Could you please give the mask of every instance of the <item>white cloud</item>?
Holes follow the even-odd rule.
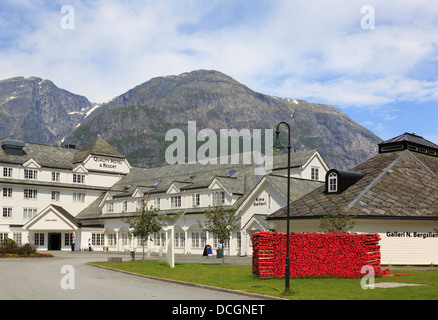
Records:
[[[180,73],[202,68],[222,71],[258,91],[285,97],[309,99],[341,106],[377,109],[386,104],[414,100],[425,101],[438,99],[438,81],[435,75],[424,76],[430,64],[436,66],[438,27],[434,21],[438,13],[438,4],[425,0],[413,2],[401,1],[395,6],[392,1],[368,1],[376,10],[376,27],[373,31],[360,28],[362,1],[341,0],[328,2],[323,0],[303,1],[278,0],[269,2],[259,1],[250,2],[225,0],[155,1],[73,1],[69,2],[75,9],[75,30],[63,30],[60,26],[62,4],[60,0],[46,9],[31,1],[21,2],[26,11],[23,15],[33,29],[26,28],[12,44],[0,46],[0,79],[20,75],[48,78],[67,90],[84,95],[94,102],[105,101],[155,76]],[[0,16],[0,23],[4,24],[4,16]]]

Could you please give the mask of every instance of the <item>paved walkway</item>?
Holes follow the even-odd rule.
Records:
[[[133,275],[95,267],[85,263],[95,261],[107,261],[109,257],[121,257],[123,261],[131,260],[130,253],[76,252],[59,252],[51,252],[55,258],[28,258],[0,259],[0,295],[0,299],[24,300],[28,299],[37,300],[72,300],[76,299],[87,300],[91,299],[102,300],[219,300],[260,300],[261,297],[244,295],[237,292],[228,292],[201,287],[190,286]],[[190,262],[221,263],[222,259],[204,257],[195,255],[191,256],[176,255],[176,262]],[[226,257],[226,263],[245,264],[250,263],[251,257]],[[165,261],[165,257],[153,255],[151,260]],[[136,258],[141,260],[141,255],[136,254]]]

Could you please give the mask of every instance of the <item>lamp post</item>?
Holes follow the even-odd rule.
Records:
[[[289,227],[290,213],[290,167],[291,145],[291,136],[290,127],[288,123],[284,122],[280,122],[277,126],[276,131],[276,139],[273,146],[273,150],[278,153],[284,150],[286,148],[280,143],[279,133],[280,135],[279,127],[283,124],[287,126],[288,130],[288,143],[287,147],[288,151],[288,157],[287,178],[287,220],[286,218],[287,224],[286,250],[285,283],[285,293],[289,293],[290,273],[289,241],[290,235]]]

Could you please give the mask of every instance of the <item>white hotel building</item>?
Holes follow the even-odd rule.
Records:
[[[139,201],[147,197],[152,205],[169,215],[179,212],[185,213],[174,227],[174,245],[176,253],[202,254],[206,244],[217,247],[217,238],[213,235],[203,231],[198,222],[204,219],[204,211],[210,206],[220,203],[229,207],[235,207],[240,218],[240,230],[234,233],[225,247],[225,255],[252,255],[250,236],[254,231],[270,229],[264,217],[286,205],[286,156],[274,156],[274,169],[271,174],[263,177],[254,175],[254,166],[243,164],[212,165],[190,164],[171,165],[151,169],[132,167],[126,159],[101,138],[98,137],[81,150],[30,143],[10,139],[1,140],[0,159],[0,240],[8,236],[20,244],[30,243],[40,250],[73,250],[88,250],[88,239],[92,240],[92,250],[125,251],[142,250],[141,242],[130,235],[129,226],[121,220],[136,211]],[[291,160],[291,198],[295,199],[319,186],[329,168],[317,151],[293,153]],[[169,239],[168,228],[164,227],[162,231],[153,236],[153,241],[148,241],[147,248],[152,251],[165,250]]]

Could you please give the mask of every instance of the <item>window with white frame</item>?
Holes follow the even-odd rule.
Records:
[[[36,208],[23,208],[23,218],[26,219],[30,219],[36,216],[37,214],[38,209]]]
[[[13,233],[13,238],[14,242],[18,245],[21,245],[22,243],[22,234],[20,233]]]
[[[181,196],[172,196],[171,199],[171,208],[177,208],[181,207]]]
[[[7,198],[11,198],[12,197],[12,193],[13,189],[8,187],[3,188],[3,192],[2,190],[3,197]]]
[[[107,203],[106,204],[106,213],[113,213],[114,211],[114,204],[113,202],[109,202]]]
[[[83,174],[73,174],[73,183],[84,183],[85,181],[85,175]]]
[[[73,201],[76,202],[85,202],[85,193],[73,193]]]
[[[52,191],[51,194],[51,200],[56,201],[60,201],[60,192],[58,191]]]
[[[39,246],[43,246],[44,244],[44,233],[35,233],[34,236],[34,245]]]
[[[337,192],[338,188],[338,175],[334,172],[333,172],[329,174],[328,181],[328,192]]]
[[[217,248],[218,246],[219,248],[220,241],[215,233],[213,236],[213,246]],[[229,239],[225,239],[224,242],[224,248],[229,248]]]
[[[8,238],[8,233],[0,233],[0,244],[4,239]]]
[[[3,177],[12,177],[12,174],[13,168],[9,167],[4,167],[3,170]]]
[[[117,234],[115,233],[109,233],[107,234],[108,246],[115,246],[117,243]]]
[[[127,212],[128,210],[128,201],[124,200],[126,201],[123,201],[122,206],[122,212]]]
[[[35,189],[24,189],[24,198],[27,199],[37,199],[38,191]]]
[[[192,195],[192,206],[195,207],[199,207],[200,205],[200,194],[198,193]]]
[[[204,232],[192,232],[191,236],[192,238],[192,248],[202,248],[205,246],[206,242],[206,233]]]
[[[104,234],[102,233],[92,233],[92,238],[91,236],[92,244],[92,245],[97,246],[103,246],[104,244]]]
[[[315,167],[312,167],[311,170],[311,180],[319,180],[319,168]]]
[[[60,173],[58,172],[51,172],[52,180],[53,181],[60,181]]]
[[[162,232],[157,232],[159,233],[155,233],[153,237],[153,246],[165,246],[166,244],[166,233]]]
[[[120,243],[122,246],[126,246],[130,245],[130,238],[128,233],[126,232],[123,233],[122,232],[119,238]]]
[[[215,205],[219,205],[224,203],[225,201],[225,192],[223,191],[216,191],[212,193],[214,194],[213,195],[212,204]]]
[[[67,246],[71,246],[73,242],[73,235],[70,231],[70,233],[65,233],[64,236],[64,245]]]
[[[158,198],[154,198],[154,208],[159,209],[160,209],[160,207],[161,203],[160,198],[156,197]]]
[[[3,218],[11,218],[12,216],[12,208],[10,207],[3,207]]]
[[[36,180],[38,175],[38,171],[33,169],[24,169],[24,178],[27,179]]]
[[[185,233],[183,232],[175,232],[174,237],[174,246],[177,248],[184,248],[185,246]]]

